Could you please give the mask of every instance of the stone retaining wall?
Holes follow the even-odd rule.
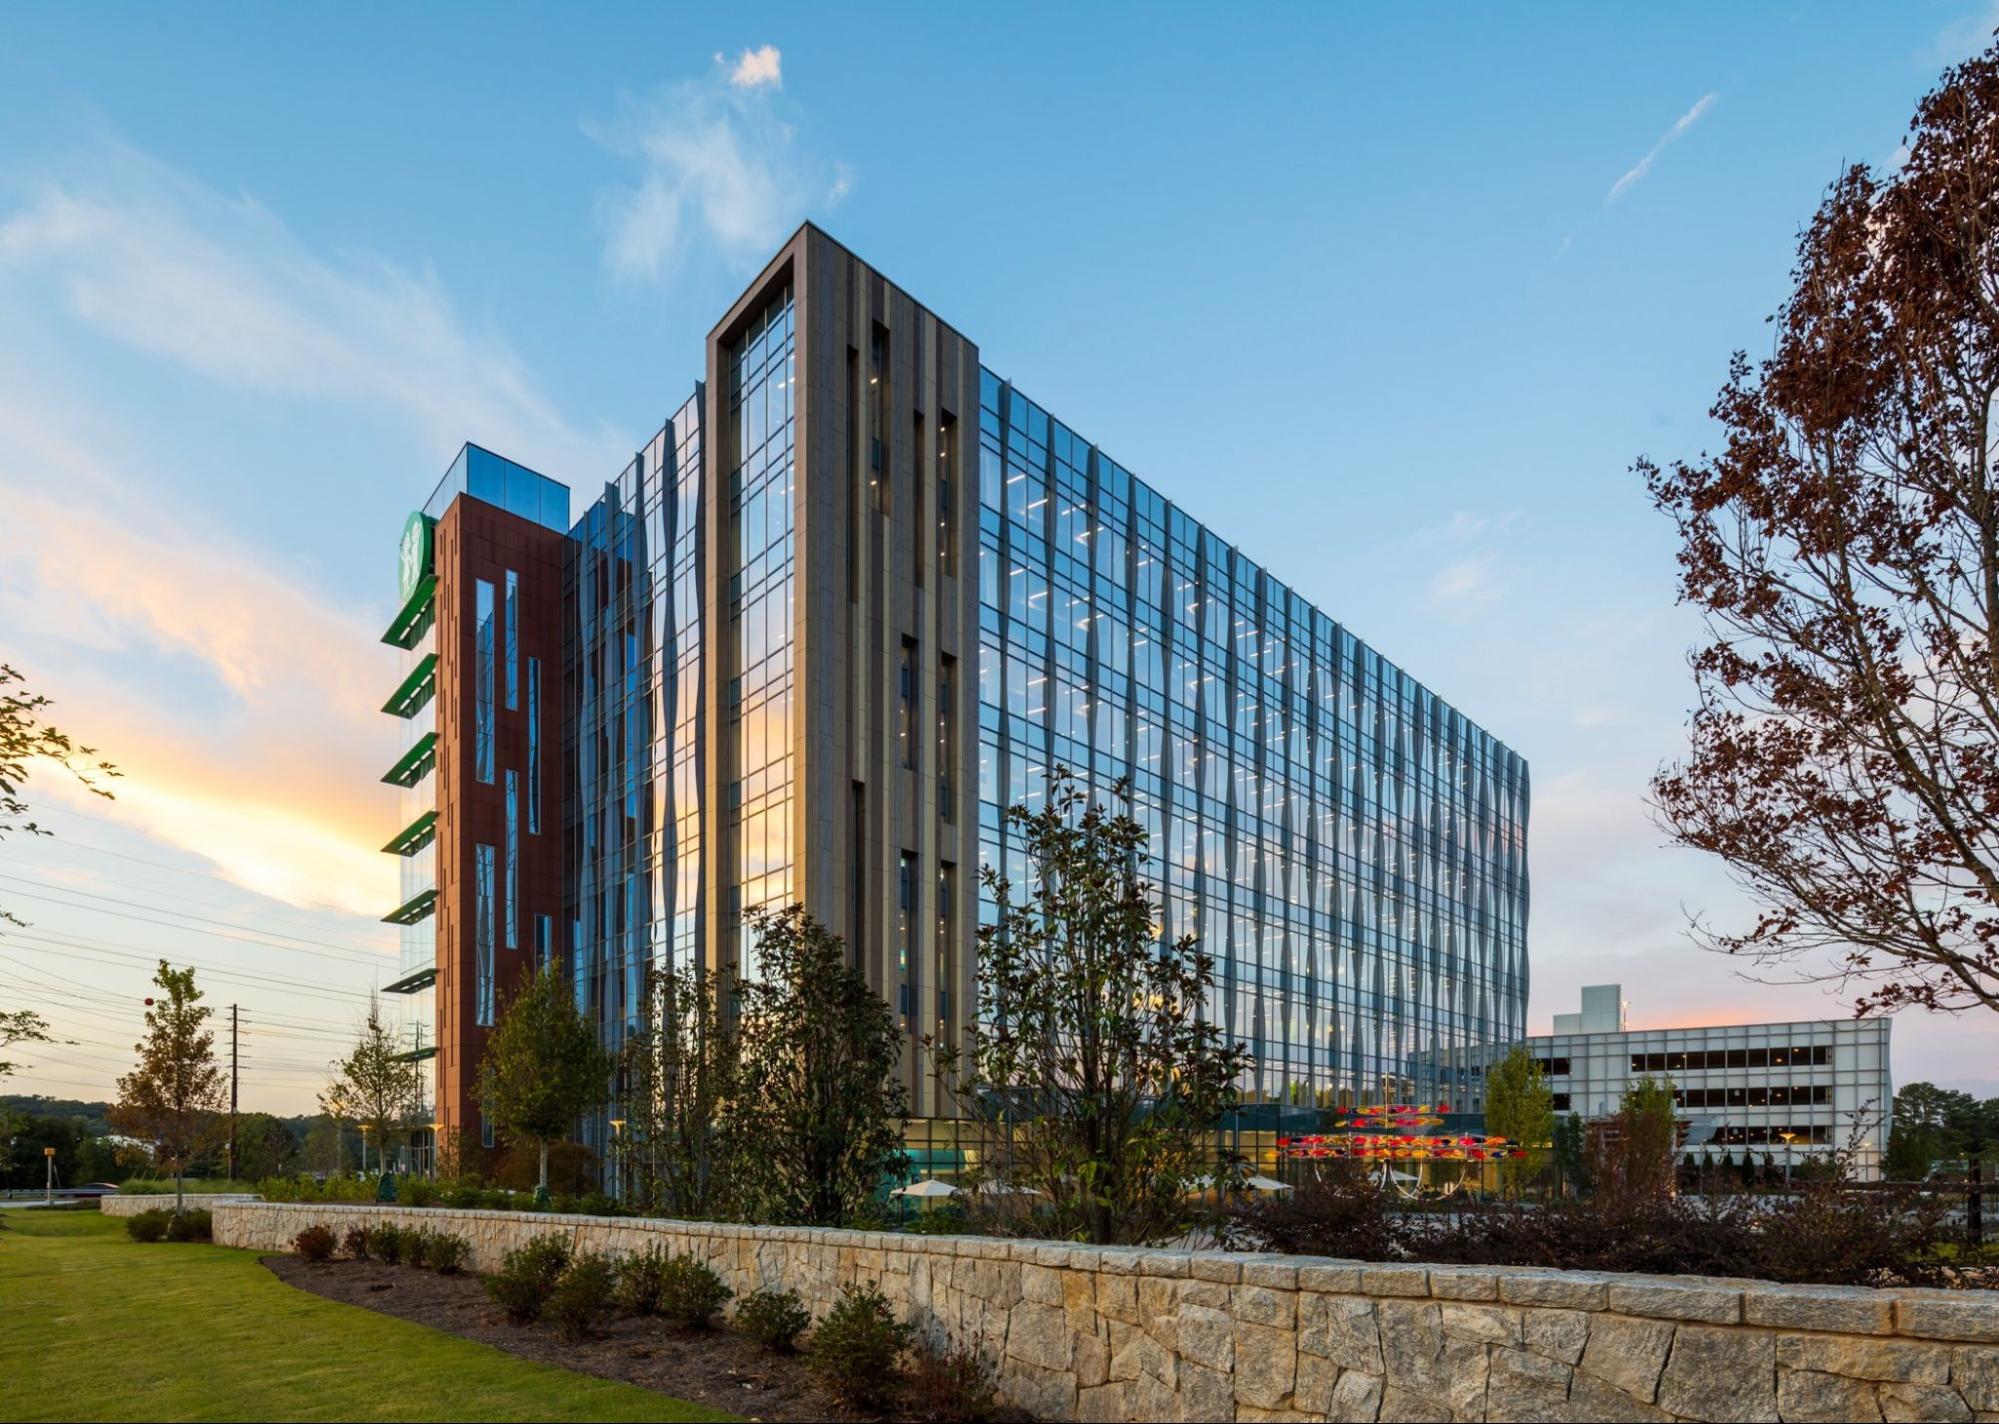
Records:
[[[174,1202],[173,1193],[167,1192],[158,1194],[115,1194],[98,1198],[99,1208],[102,1214],[118,1217],[130,1217],[152,1208],[172,1209]],[[184,1200],[189,1208],[211,1208],[220,1203],[238,1203],[258,1200],[255,1192],[186,1194]]]
[[[492,1270],[505,1250],[543,1233],[562,1233],[578,1248],[622,1254],[653,1245],[703,1256],[740,1295],[763,1285],[796,1289],[818,1315],[846,1281],[878,1280],[891,1302],[931,1340],[973,1346],[995,1363],[1004,1393],[1045,1420],[1999,1420],[1999,1293],[1783,1286],[1749,1281],[1482,1267],[1375,1264],[1272,1255],[1084,1248],[1050,1243],[501,1212],[257,1202],[217,1206],[214,1233],[219,1244],[282,1251],[304,1226],[383,1219],[457,1233],[469,1240],[474,1269]]]

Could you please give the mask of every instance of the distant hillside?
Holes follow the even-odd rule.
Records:
[[[35,1095],[0,1095],[0,1112],[11,1112],[32,1117],[81,1118],[85,1120],[87,1134],[94,1136],[110,1135],[111,1131],[108,1121],[110,1102],[71,1100]]]

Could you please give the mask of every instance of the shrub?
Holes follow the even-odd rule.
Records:
[[[331,1177],[322,1182],[308,1176],[272,1177],[259,1180],[254,1189],[265,1201],[318,1203],[333,1202],[367,1203],[375,1201],[378,1179],[346,1175]]]
[[[361,1261],[369,1260],[368,1229],[358,1225],[347,1228],[341,1238],[341,1247],[352,1260]]]
[[[620,1264],[618,1289],[619,1303],[626,1311],[639,1316],[661,1315],[661,1301],[668,1256],[658,1245],[652,1245],[643,1252],[627,1256]]]
[[[904,1408],[909,1418],[931,1424],[982,1424],[997,1417],[1000,1406],[996,1381],[990,1368],[974,1349],[960,1346],[941,1349],[917,1348],[907,1382]]]
[[[500,1271],[486,1280],[487,1292],[514,1324],[526,1324],[539,1318],[545,1304],[570,1262],[570,1248],[565,1238],[551,1235],[537,1238],[505,1254]]]
[[[429,1228],[416,1228],[403,1231],[403,1259],[405,1263],[421,1269],[429,1264],[429,1255],[435,1235]]]
[[[166,1240],[176,1242],[209,1242],[213,1240],[212,1214],[208,1209],[192,1209],[170,1217],[166,1230]]]
[[[445,1187],[440,1194],[440,1200],[444,1206],[456,1209],[476,1209],[482,1205],[483,1189],[477,1183],[466,1183]]]
[[[659,1299],[659,1313],[697,1329],[705,1329],[734,1293],[706,1262],[690,1254],[672,1256],[662,1265]]]
[[[1321,1164],[1289,1193],[1255,1197],[1231,1202],[1227,1244],[1252,1244],[1281,1252],[1378,1261],[1402,1255],[1406,1230],[1388,1211],[1383,1192],[1359,1162],[1331,1161]]]
[[[437,1184],[424,1177],[410,1176],[399,1181],[399,1200],[401,1204],[415,1208],[424,1208],[434,1206],[441,1195]]]
[[[915,1331],[908,1325],[895,1320],[877,1283],[850,1283],[842,1287],[840,1298],[815,1329],[809,1347],[809,1367],[840,1401],[858,1409],[879,1410],[889,1403],[893,1396],[899,1360],[910,1344]]]
[[[601,1253],[586,1253],[576,1257],[562,1274],[542,1307],[542,1318],[553,1325],[564,1339],[573,1342],[589,1339],[614,1308],[616,1292],[616,1270],[609,1258]]]
[[[428,1254],[429,1266],[440,1274],[450,1275],[459,1273],[470,1254],[470,1244],[464,1237],[449,1233],[439,1232],[430,1234]]]
[[[335,1246],[335,1237],[330,1227],[317,1223],[300,1231],[293,1239],[293,1246],[298,1255],[309,1262],[323,1263],[331,1259]]]
[[[165,1239],[171,1214],[163,1209],[150,1209],[126,1218],[125,1225],[129,1237],[135,1241],[152,1243]]]
[[[1955,1234],[1948,1222],[1949,1201],[1944,1193],[1926,1194],[1912,1187],[1859,1188],[1836,1180],[1809,1180],[1758,1218],[1755,1260],[1746,1273],[1775,1281],[1849,1285],[1943,1285],[1948,1279]]]
[[[367,1234],[367,1242],[370,1255],[388,1265],[400,1264],[404,1254],[406,1239],[404,1231],[393,1223],[384,1222],[369,1228]]]
[[[810,1314],[796,1291],[760,1289],[744,1297],[736,1307],[735,1323],[738,1330],[769,1350],[788,1354],[794,1347],[797,1339],[811,1323]]]

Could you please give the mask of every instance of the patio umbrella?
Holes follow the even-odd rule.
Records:
[[[915,1198],[943,1198],[957,1195],[961,1189],[953,1185],[930,1177],[893,1190],[889,1195],[896,1197]]]

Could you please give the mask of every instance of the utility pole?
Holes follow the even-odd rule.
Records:
[[[227,1171],[229,1180],[233,1181],[235,1164],[238,1149],[237,1136],[237,1124],[239,1077],[239,1014],[237,1005],[231,1004],[230,1009],[231,1020],[230,1126]]]

